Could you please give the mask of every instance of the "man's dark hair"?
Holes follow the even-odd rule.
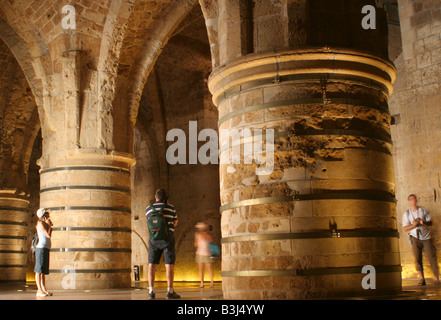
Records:
[[[417,200],[417,196],[414,194],[410,194],[407,199],[410,200],[411,196],[412,197],[416,200]]]
[[[155,194],[156,197],[158,201],[162,202],[166,202],[168,198],[167,196],[167,192],[163,189],[158,189]]]

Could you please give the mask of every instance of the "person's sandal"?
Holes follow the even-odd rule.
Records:
[[[418,282],[418,286],[425,286],[426,284],[426,283],[425,279],[421,279],[419,283]]]
[[[39,297],[47,297],[48,295],[40,293],[36,293],[36,296]]]

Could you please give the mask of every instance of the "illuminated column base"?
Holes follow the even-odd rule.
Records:
[[[395,209],[395,190],[392,158],[388,101],[395,76],[395,68],[391,63],[370,55],[354,51],[312,49],[247,56],[214,71],[209,82],[214,102],[218,106],[221,153],[221,159],[229,159],[228,152],[233,150],[228,136],[223,136],[222,131],[250,129],[254,136],[239,140],[242,151],[260,136],[263,141],[274,129],[274,170],[268,175],[256,175],[256,169],[266,166],[260,161],[265,158],[257,155],[252,163],[241,154],[239,164],[224,163],[220,165],[220,177],[223,250],[222,270],[224,297],[228,299],[303,299],[397,291],[401,289],[401,272]],[[376,271],[376,290],[365,290],[362,286],[362,268],[366,265],[373,265]]]
[[[130,167],[134,164],[134,160],[131,156],[124,154],[105,154],[100,151],[93,151],[87,152],[73,152],[67,155],[65,161],[59,161],[59,165],[52,167],[43,166],[40,172],[41,178],[41,206],[49,209],[53,224],[52,247],[50,257],[50,274],[47,279],[47,286],[51,289],[99,289],[129,287],[131,280],[130,276],[131,268],[131,226]]]

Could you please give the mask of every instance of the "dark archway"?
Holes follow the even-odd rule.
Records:
[[[180,222],[176,232],[176,248],[177,252],[176,281],[198,281],[197,265],[194,261],[194,225],[201,220],[212,225],[216,242],[220,243],[219,187],[218,166],[210,164],[206,165],[198,164],[172,165],[168,164],[165,157],[167,148],[172,143],[166,141],[166,135],[169,130],[176,128],[181,129],[188,133],[189,121],[198,121],[198,131],[207,128],[217,130],[218,113],[212,102],[206,82],[211,71],[211,58],[205,22],[200,7],[196,6],[176,29],[158,58],[148,78],[141,97],[134,139],[134,153],[138,163],[133,167],[132,184],[132,229],[141,235],[145,241],[148,237],[144,213],[146,206],[152,201],[155,188],[166,187],[170,193],[170,200],[177,209]],[[132,236],[132,265],[143,265],[144,274],[142,278],[147,279],[147,255],[138,237]],[[215,262],[216,280],[220,280],[220,264]],[[165,280],[164,270],[160,269],[158,279]]]

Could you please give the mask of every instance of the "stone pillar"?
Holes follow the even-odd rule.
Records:
[[[57,160],[56,165],[48,165],[40,160],[41,172],[41,206],[50,209],[53,225],[52,246],[50,258],[50,274],[48,278],[48,288],[55,289],[99,289],[123,287],[130,287],[131,257],[131,220],[130,169],[134,162],[133,156],[122,153],[108,153],[104,150],[92,150],[88,152],[75,150],[66,152],[62,158]]]
[[[17,195],[16,190],[8,189],[0,190],[0,282],[25,282],[26,280],[27,241],[28,227],[28,209],[29,201],[26,195]]]
[[[252,139],[242,137],[240,163],[220,165],[223,290],[226,299],[292,299],[325,297],[349,294],[365,294],[401,290],[401,272],[395,211],[395,187],[391,152],[390,121],[388,102],[395,76],[393,63],[360,51],[324,48],[316,49],[311,48],[268,53],[249,54],[215,70],[209,80],[209,86],[219,110],[220,157],[226,159],[231,148],[229,137],[222,134],[222,130],[251,129]],[[257,129],[263,129],[263,141],[274,129],[274,170],[268,175],[256,175],[256,168],[265,167],[265,163],[258,164],[260,156],[251,163],[245,164],[242,150],[260,138]],[[376,290],[363,290],[362,285],[362,267],[370,264],[376,268]]]

